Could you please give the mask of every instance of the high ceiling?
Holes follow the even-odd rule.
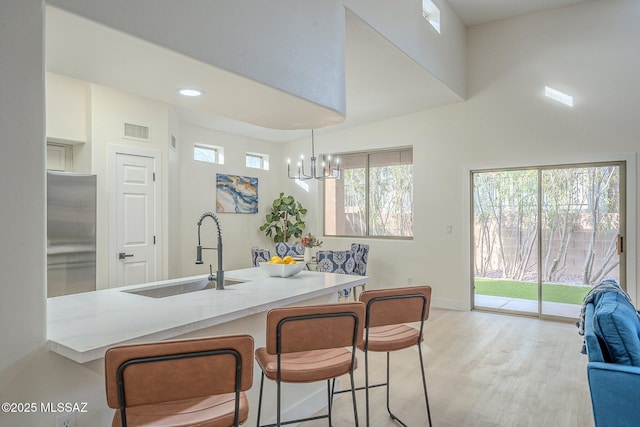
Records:
[[[47,71],[100,84],[174,105],[181,120],[192,124],[269,141],[280,142],[297,139],[308,134],[308,130],[280,130],[257,126],[224,117],[220,114],[222,102],[225,109],[236,108],[234,117],[245,117],[250,121],[250,99],[258,91],[263,99],[270,99],[274,127],[279,127],[278,119],[293,117],[307,106],[264,86],[168,50],[113,30],[60,10],[49,8],[47,14]],[[330,131],[350,127],[460,101],[459,97],[356,16],[348,11],[346,22],[346,98],[347,116],[344,122],[326,130]],[[466,26],[474,25],[550,8],[562,7],[587,0],[448,0]],[[201,86],[215,88],[216,97],[203,97],[197,100],[187,99],[176,94],[175,89],[182,86],[186,76],[203,82]]]
[[[467,26],[472,26],[500,20],[539,11],[567,6],[591,0],[447,0],[462,22]]]

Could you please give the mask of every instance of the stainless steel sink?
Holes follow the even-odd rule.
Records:
[[[199,280],[156,287],[137,289],[126,291],[121,291],[128,293],[155,298],[162,298],[187,293],[211,289],[215,290],[216,286],[216,281],[210,282],[206,279],[201,279]],[[225,279],[224,282],[224,286],[228,286],[244,282],[243,280]]]

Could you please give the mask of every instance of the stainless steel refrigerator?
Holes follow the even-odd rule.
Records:
[[[96,175],[47,171],[47,293],[49,297],[96,290]]]

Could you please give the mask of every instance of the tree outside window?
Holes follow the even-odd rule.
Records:
[[[412,148],[405,148],[398,150],[393,150],[340,155],[342,178],[338,180],[325,180],[325,235],[342,236],[395,237],[411,238],[413,234],[413,167]]]

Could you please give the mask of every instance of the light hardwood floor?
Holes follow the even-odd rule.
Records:
[[[433,425],[437,427],[494,426],[592,427],[593,423],[586,373],[587,357],[580,353],[582,341],[574,324],[556,322],[476,311],[466,312],[432,309],[430,318],[425,325],[424,356]],[[391,354],[392,390],[392,410],[410,426],[427,426],[425,406],[421,388],[417,349],[407,349]],[[397,426],[386,414],[384,387],[371,390],[371,427]],[[350,394],[344,392],[335,399],[334,427],[354,425]],[[371,353],[370,360],[375,376],[372,381],[384,379],[384,354]],[[364,392],[357,393],[360,425],[365,425]],[[359,365],[356,378],[357,384],[363,384],[364,355],[358,352]],[[326,419],[301,424],[308,427],[327,426]],[[340,382],[347,386],[349,377],[344,377]]]

